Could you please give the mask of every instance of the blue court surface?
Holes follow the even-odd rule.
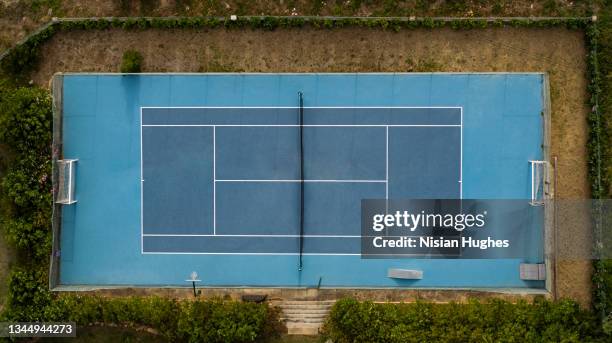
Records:
[[[518,273],[520,262],[543,263],[543,226],[529,234],[534,251],[520,259],[362,259],[360,255],[361,199],[529,199],[531,190],[530,160],[543,160],[544,74],[387,74],[66,74],[56,76],[54,94],[61,94],[62,158],[77,159],[75,204],[61,206],[58,254],[59,286],[88,285],[184,286],[191,271],[198,271],[203,286],[306,287],[319,284],[328,287],[544,288],[544,281],[522,281]],[[422,280],[400,280],[387,277],[388,268],[422,269]],[[298,91],[303,93],[301,124]],[[303,270],[297,270],[302,249]]]

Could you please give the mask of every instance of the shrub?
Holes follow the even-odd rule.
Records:
[[[324,336],[337,343],[352,342],[498,342],[567,342],[604,341],[604,337],[598,326],[597,320],[591,312],[580,309],[577,303],[570,301],[552,302],[538,299],[532,304],[521,302],[514,304],[500,300],[491,300],[485,303],[474,301],[467,304],[435,304],[427,303],[377,304],[370,302],[361,302],[351,299],[343,299],[334,304],[324,327]]]
[[[51,210],[50,204],[52,199],[51,192],[51,163],[48,159],[37,156],[38,152],[34,152],[23,156],[12,164],[2,181],[1,186],[5,196],[16,206],[20,209],[19,214],[22,214],[38,210]]]
[[[610,313],[604,320],[603,325],[603,329],[604,333],[610,336],[612,336],[612,313]]]
[[[612,152],[610,141],[612,133],[612,80],[612,69],[612,6],[605,6],[599,14],[600,19],[587,28],[586,35],[589,49],[588,68],[590,82],[588,88],[590,95],[589,103],[592,110],[588,118],[589,126],[588,158],[589,176],[591,183],[591,196],[596,199],[609,198],[612,194]],[[593,285],[593,306],[602,321],[612,316],[612,259],[594,260]],[[593,216],[593,229],[594,249],[596,254],[604,255],[603,251],[610,246],[610,239],[604,234],[611,224],[610,217],[600,212]]]
[[[193,342],[254,342],[260,335],[264,329],[268,312],[268,308],[259,304],[249,303],[242,303],[215,299],[208,301],[197,301],[183,304],[183,310],[180,317],[178,325],[178,337],[186,341]]]
[[[19,153],[31,153],[46,159],[50,156],[50,151],[52,119],[52,101],[49,92],[42,89],[21,87],[2,93],[0,100],[0,141]]]
[[[44,321],[46,308],[51,304],[52,298],[48,289],[47,278],[47,274],[41,268],[13,268],[9,276],[8,284],[9,288],[7,305],[7,310],[1,313],[0,320],[4,321],[8,320],[13,321]]]
[[[8,242],[19,249],[28,252],[30,256],[37,260],[43,260],[48,258],[51,247],[51,238],[47,228],[48,223],[50,219],[45,220],[41,225],[41,219],[17,218],[4,219],[0,222],[3,226]]]
[[[158,297],[103,298],[94,296],[63,295],[47,305],[44,312],[48,321],[74,320],[78,325],[99,324],[117,324],[131,326],[144,326],[154,328],[170,341],[187,342],[252,342],[274,336],[280,333],[278,311],[265,304],[246,303],[216,299],[189,301],[180,301]]]
[[[13,81],[23,82],[26,78],[27,74],[35,68],[39,60],[40,54],[40,46],[54,35],[57,29],[56,24],[51,24],[37,33],[28,38],[28,40],[22,44],[15,47],[4,57],[0,63],[0,67],[5,74],[12,77]]]
[[[0,92],[0,143],[10,149],[13,161],[8,164],[0,183],[0,189],[3,199],[2,211],[0,222],[10,243],[19,248],[29,257],[42,261],[41,266],[44,267],[50,250],[50,228],[52,194],[51,189],[51,132],[52,112],[51,99],[47,91],[34,88],[18,88]]]
[[[123,73],[141,73],[141,67],[143,60],[143,58],[139,51],[133,50],[126,50],[123,55],[122,62],[120,70]]]

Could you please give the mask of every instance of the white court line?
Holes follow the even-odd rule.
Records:
[[[389,175],[388,170],[389,172],[389,126],[387,126],[386,129],[386,135],[385,140],[386,138],[385,155],[386,160],[385,171],[386,174],[385,179],[385,199],[388,200],[388,191]]]
[[[543,72],[459,72],[445,72],[439,71],[437,72],[345,72],[238,72],[173,72],[169,73],[165,72],[122,73],[120,72],[61,72],[62,75],[93,76],[107,75],[114,76],[119,76],[132,75],[141,77],[144,76],[161,76],[169,78],[177,76],[196,76],[204,78],[212,78],[220,76],[252,75],[257,76],[271,76],[280,78],[290,76],[303,76],[313,78],[319,76],[349,76],[354,78],[360,75],[373,76],[405,76],[424,75],[428,76],[435,75],[517,75],[544,75]],[[374,19],[378,17],[370,17]]]
[[[140,223],[141,229],[141,235],[140,239],[141,243],[141,254],[145,253],[144,252],[144,209],[143,211],[144,203],[143,188],[144,188],[143,165],[143,134],[142,115],[143,111],[141,106],[140,111],[140,180],[141,178],[140,187],[141,206],[140,211],[141,219]]]
[[[123,76],[127,75],[142,76],[161,76],[169,78],[177,76],[196,76],[206,78],[212,78],[220,76],[252,75],[257,76],[271,76],[280,78],[290,76],[302,76],[314,78],[320,75],[325,76],[343,76],[358,77],[359,75],[374,76],[405,76],[424,75],[428,76],[435,75],[517,75],[544,75],[544,72],[451,72],[445,72],[439,71],[437,72],[347,72],[256,72],[173,72],[169,73],[159,72],[128,73],[114,72],[62,72],[61,75],[94,76],[106,75],[115,76]]]
[[[216,176],[216,127],[213,127],[213,233],[216,234],[216,181],[217,183]]]
[[[296,256],[301,254],[298,253],[225,253],[220,252],[216,253],[194,252],[146,252],[143,254],[150,255],[253,255],[276,256]],[[372,254],[350,253],[302,253],[301,255],[316,256],[417,256],[421,257],[425,255],[416,253],[414,254]],[[448,257],[457,256],[461,256],[459,255],[428,254],[427,256],[444,256]]]
[[[256,237],[263,238],[267,237],[280,238],[295,238],[299,237],[316,238],[360,238],[363,236],[357,235],[297,235],[270,234],[207,234],[144,234],[144,236],[149,237],[239,237]]]
[[[299,127],[301,125],[289,124],[144,124],[143,127]],[[379,124],[328,124],[307,124],[300,127],[461,127],[459,124],[393,124],[389,125]]]
[[[461,111],[460,113],[461,117],[460,121],[461,125],[460,132],[460,178],[459,182],[460,194],[460,199],[463,199],[463,195],[462,191],[463,187],[462,166],[463,154],[463,107],[461,107]]]
[[[278,256],[293,256],[300,255],[299,253],[230,253],[220,252],[216,253],[194,252],[145,252],[142,254],[157,255],[255,255]],[[357,253],[304,253],[301,255],[317,256],[360,256],[363,254]],[[387,256],[390,254],[381,254],[381,256]],[[372,254],[366,254],[365,256],[374,255]]]
[[[216,182],[268,182],[291,183],[298,183],[302,182],[307,183],[314,183],[312,182],[321,183],[331,183],[335,182],[340,183],[386,183],[386,180],[310,180],[288,179],[278,179],[280,180],[272,179],[269,180],[265,179],[217,179]]]
[[[142,109],[296,109],[301,108],[298,106],[143,106]],[[304,106],[303,109],[460,109],[460,106]]]
[[[143,254],[156,255],[253,255],[276,256],[293,256],[300,255],[299,253],[231,253],[219,252],[215,253],[195,252],[146,252]],[[372,254],[350,253],[302,253],[301,255],[316,256],[391,256],[391,254]],[[393,254],[393,256],[423,256],[423,254]],[[429,256],[449,256],[449,255],[435,254],[429,254]],[[457,255],[450,255],[451,256],[459,256]]]

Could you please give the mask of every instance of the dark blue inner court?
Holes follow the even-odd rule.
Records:
[[[143,249],[144,253],[167,252],[202,253],[299,254],[299,240],[303,238],[304,254],[360,254],[361,199],[455,199],[461,197],[461,108],[304,108],[302,128],[298,119],[299,108],[203,108],[142,108],[143,166]],[[300,133],[303,137],[304,227],[300,231],[301,199]]]

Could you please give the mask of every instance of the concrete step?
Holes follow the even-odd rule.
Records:
[[[280,317],[282,318],[280,319],[293,321],[297,322],[302,321],[308,322],[306,321],[319,321],[321,322],[325,320],[326,316],[324,315],[311,316],[305,315],[284,315]]]
[[[317,322],[324,322],[326,317],[281,317],[281,320],[289,322],[289,321],[294,322],[308,322],[312,323]]]
[[[283,307],[282,312],[287,315],[298,314],[321,315],[326,316],[329,311],[329,309],[319,309],[321,308],[315,309],[297,309],[293,308],[289,309],[284,309]]]
[[[312,305],[332,305],[337,301],[333,300],[289,300],[285,301],[276,301],[280,304],[287,305],[305,305],[303,304]]]
[[[334,300],[315,300],[311,301],[303,300],[292,300],[288,301],[273,301],[272,305],[279,307],[282,312],[281,319],[286,325],[288,330],[288,334],[293,335],[317,335],[325,320],[328,313],[335,302]]]
[[[286,324],[288,331],[288,335],[315,335],[319,334],[319,329],[320,331],[321,326],[320,324],[300,323],[288,323]]]
[[[328,310],[332,307],[331,303],[330,305],[324,304],[325,305],[311,304],[280,304],[276,306],[278,306],[283,309],[289,309],[308,310],[312,310],[323,309]]]
[[[326,318],[281,318],[282,321],[286,323],[308,323],[313,324],[317,323],[320,324],[324,323],[325,319]]]

